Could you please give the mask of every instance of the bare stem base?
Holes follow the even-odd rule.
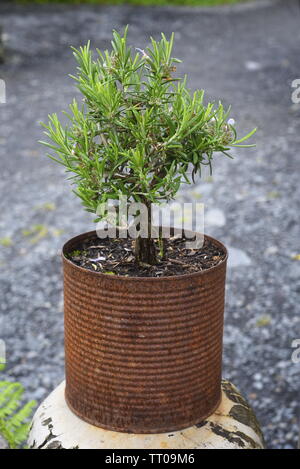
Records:
[[[151,265],[156,265],[158,262],[156,254],[156,250],[154,240],[150,238],[144,238],[138,237],[135,242],[135,258],[137,263],[143,263]]]

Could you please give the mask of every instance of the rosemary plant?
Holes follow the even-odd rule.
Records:
[[[168,40],[163,33],[159,41],[152,39],[146,50],[133,49],[127,45],[127,27],[123,35],[113,31],[112,50],[103,52],[97,50],[97,55],[94,59],[89,43],[78,49],[73,48],[73,53],[78,64],[77,73],[73,78],[83,96],[81,104],[74,100],[66,114],[69,121],[67,126],[62,125],[56,114],[51,114],[45,132],[51,142],[41,142],[52,150],[50,157],[65,166],[76,187],[75,192],[80,198],[86,210],[97,214],[97,207],[111,199],[118,199],[120,195],[127,196],[129,201],[142,202],[150,210],[150,205],[169,201],[174,198],[182,183],[191,183],[198,172],[201,176],[201,167],[207,165],[211,168],[215,151],[230,157],[230,147],[253,146],[243,142],[253,135],[256,129],[241,139],[237,138],[233,120],[229,118],[229,110],[225,110],[221,103],[204,103],[204,92],[198,90],[192,93],[188,90],[186,77],[181,79],[175,77],[176,64],[181,61],[172,56],[174,33]],[[135,254],[137,262],[152,264],[157,262],[154,241],[151,237],[151,218],[149,217],[148,238],[138,237],[135,243]]]

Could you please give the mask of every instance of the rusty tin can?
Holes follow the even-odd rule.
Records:
[[[79,247],[82,241],[97,236],[95,230],[76,237],[67,242],[63,249],[64,283],[66,379],[66,400],[71,410],[84,420],[94,425],[115,431],[141,433],[155,433],[179,430],[201,422],[214,412],[220,403],[221,391],[222,349],[225,283],[227,250],[219,241],[206,237],[225,250],[226,258],[215,267],[192,274],[157,278],[114,276],[91,271],[77,266],[66,258],[66,254]]]

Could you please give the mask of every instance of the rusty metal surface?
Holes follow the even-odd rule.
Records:
[[[172,277],[150,278],[138,278],[107,275],[81,268],[72,263],[64,255],[77,247],[84,238],[95,237],[95,232],[89,232],[74,238],[64,245],[63,253],[64,277],[65,326],[66,380],[66,399],[69,406],[78,416],[91,424],[115,431],[142,433],[154,433],[178,430],[198,423],[214,412],[220,403],[221,393],[222,345],[226,259],[217,266],[202,272]],[[227,250],[219,241],[212,240],[218,245]]]

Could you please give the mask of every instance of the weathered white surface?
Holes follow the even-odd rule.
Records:
[[[61,383],[40,406],[34,416],[28,443],[30,448],[39,449],[144,449],[207,449],[211,448],[220,449],[263,449],[263,438],[255,416],[252,410],[244,399],[232,384],[224,380],[221,385],[223,394],[221,405],[214,414],[205,421],[187,429],[180,431],[157,434],[131,434],[109,431],[91,425],[81,420],[70,411],[65,401],[64,396],[65,382]]]

